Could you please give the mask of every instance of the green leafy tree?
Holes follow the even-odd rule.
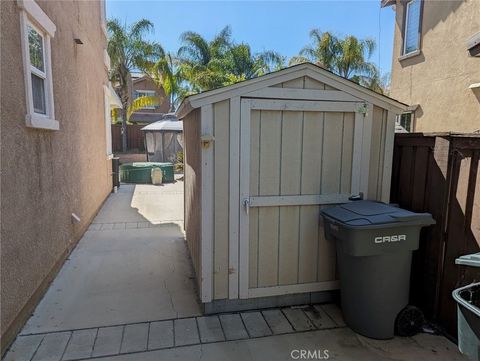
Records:
[[[146,40],[146,34],[153,32],[153,23],[145,19],[142,19],[128,26],[122,23],[117,19],[112,19],[107,22],[107,26],[109,38],[107,49],[111,62],[110,79],[114,85],[115,89],[121,100],[123,108],[122,117],[122,150],[126,152],[127,146],[126,140],[127,138],[127,110],[132,103],[130,87],[131,81],[131,71],[136,70],[145,71],[151,68],[156,61],[164,56],[164,52],[160,44]]]
[[[185,96],[189,93],[185,83],[185,78],[182,72],[180,60],[170,53],[167,53],[161,58],[149,69],[148,74],[159,88],[163,88],[170,101],[170,112],[174,112]]]
[[[237,45],[232,45],[225,57],[225,66],[227,74],[227,80],[226,84],[230,84],[242,80],[254,78],[275,70],[279,70],[284,66],[285,58],[273,51],[266,51],[256,54],[252,54],[251,47],[247,44],[242,43]]]
[[[322,32],[318,29],[313,29],[310,33],[311,45],[305,47],[301,50],[299,55],[291,58],[289,63],[290,65],[304,62],[312,62],[343,77],[354,81],[375,91],[384,92],[379,71],[373,62],[370,62],[370,58],[376,47],[374,39],[359,39],[351,35],[341,38],[329,32]]]
[[[215,88],[222,86],[226,79],[226,75],[224,67],[225,57],[231,46],[231,28],[227,26],[209,42],[199,34],[195,32],[189,31],[183,33],[180,39],[182,44],[178,51],[178,57],[181,61],[181,72],[189,83],[193,91],[197,92]]]
[[[231,28],[227,26],[209,42],[198,33],[188,31],[182,34],[181,38],[182,44],[178,52],[178,56],[181,61],[181,72],[190,85],[192,91],[196,92],[208,90],[235,83],[239,81],[256,77],[272,71],[280,69],[284,66],[285,58],[273,51],[264,51],[257,54],[253,54],[249,45],[244,43],[237,44],[232,41],[231,32]]]

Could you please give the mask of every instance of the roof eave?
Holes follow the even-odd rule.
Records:
[[[394,5],[396,4],[396,0],[381,0],[381,8],[382,8]]]
[[[183,100],[175,113],[179,121],[180,120],[181,121],[186,116],[194,109],[191,104],[190,101],[189,97],[188,97],[184,99]]]

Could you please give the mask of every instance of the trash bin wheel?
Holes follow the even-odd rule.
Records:
[[[407,337],[413,336],[422,330],[425,320],[423,312],[418,308],[414,306],[409,305],[404,308],[397,316],[395,324],[396,334],[400,336]]]

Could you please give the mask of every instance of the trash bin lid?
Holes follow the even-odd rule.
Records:
[[[480,267],[480,252],[478,253],[477,253],[466,255],[460,257],[455,260],[455,263],[460,265],[464,265],[476,267]]]
[[[430,213],[417,213],[406,210],[380,202],[362,200],[336,206],[322,210],[322,214],[339,223],[348,226],[368,226],[386,224],[393,224],[404,225],[408,222],[409,225],[427,225],[435,223]]]

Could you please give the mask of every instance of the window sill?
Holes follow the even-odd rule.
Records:
[[[108,154],[107,156],[107,160],[112,160],[114,158],[114,154],[112,153],[113,154]]]
[[[49,118],[49,117],[37,114],[27,114],[26,119],[26,123],[27,127],[42,129],[53,130],[59,130],[59,123],[57,120]]]
[[[414,51],[409,53],[401,56],[397,59],[400,61],[401,61],[417,56],[421,54],[421,52],[420,50],[416,50]]]

